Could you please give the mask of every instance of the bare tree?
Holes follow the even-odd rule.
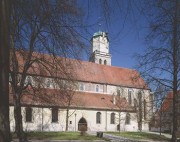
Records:
[[[12,1],[11,29],[11,36],[10,67],[10,74],[12,79],[11,84],[14,99],[15,129],[17,135],[19,139],[19,141],[23,141],[24,137],[23,127],[22,123],[21,106],[21,100],[22,92],[29,86],[25,82],[27,79],[27,75],[33,72],[34,75],[41,73],[44,69],[50,77],[51,73],[55,73],[57,69],[61,71],[58,72],[66,75],[66,71],[61,68],[62,63],[59,63],[56,59],[55,55],[66,57],[76,57],[80,54],[83,47],[79,33],[81,29],[77,26],[81,24],[80,23],[81,12],[76,6],[75,1],[49,1],[47,0],[43,1]],[[40,53],[47,53],[52,55],[47,58],[46,59],[46,55]]]
[[[8,0],[1,0],[0,3],[0,44],[0,141],[3,142],[11,142],[10,133],[9,114],[9,72],[9,58],[10,40],[9,30],[10,24],[10,1]]]
[[[151,13],[152,18],[149,18],[151,22],[150,25],[151,31],[147,38],[148,41],[150,41],[151,45],[143,56],[140,56],[140,67],[142,75],[146,76],[146,78],[149,82],[153,83],[155,82],[165,86],[172,90],[173,90],[173,122],[172,141],[176,141],[177,127],[177,108],[178,102],[177,95],[177,91],[180,86],[180,66],[179,44],[180,38],[179,34],[180,30],[179,24],[180,20],[179,6],[179,2],[178,0],[172,1],[165,1],[161,0],[159,1],[151,1],[147,4],[151,9],[152,10],[148,9]]]
[[[65,130],[68,131],[69,117],[75,112],[70,113],[69,111],[72,105],[76,106],[74,105],[76,105],[74,100],[75,100],[74,96],[78,86],[76,85],[78,85],[76,81],[75,82],[73,75],[72,77],[71,75],[70,80],[68,80],[56,79],[56,83],[58,87],[61,91],[61,99],[63,100],[62,104],[63,108],[64,106],[66,110],[66,126]]]

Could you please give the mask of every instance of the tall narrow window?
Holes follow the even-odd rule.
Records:
[[[30,76],[29,76],[27,77],[26,78],[26,83],[27,85],[32,84],[32,81]]]
[[[46,86],[49,88],[50,86],[50,80],[48,78]]]
[[[117,89],[117,96],[120,96],[120,89]]]
[[[132,91],[130,89],[128,92],[128,101],[131,106],[132,100]]]
[[[134,109],[137,110],[137,101],[138,100],[134,99]]]
[[[104,59],[104,65],[108,64],[107,63],[106,59],[105,61]]]
[[[110,121],[111,124],[115,124],[115,113],[111,113],[111,123]]]
[[[147,105],[146,100],[144,100],[144,120],[146,120],[147,112],[147,107],[146,109]]]
[[[99,85],[96,85],[96,92],[99,92]]]
[[[84,84],[82,82],[80,85],[80,91],[83,91],[84,89]]]
[[[99,124],[101,123],[101,112],[97,112],[96,115],[96,123]]]
[[[27,107],[26,109],[25,107],[26,120],[26,122],[32,122],[32,108],[31,107]]]
[[[58,122],[58,109],[56,108],[52,108],[52,122]]]
[[[99,59],[99,64],[102,64],[102,59]]]
[[[126,115],[125,124],[130,124],[130,114],[128,112]]]

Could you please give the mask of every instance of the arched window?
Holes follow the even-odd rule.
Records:
[[[120,89],[117,89],[117,96],[120,96]]]
[[[99,124],[101,123],[101,112],[97,112],[96,115],[96,123]]]
[[[115,124],[115,113],[111,113],[111,123],[110,121],[111,124]]]
[[[130,114],[128,112],[126,115],[125,124],[130,124]]]
[[[144,100],[144,120],[146,120],[147,112],[147,107],[146,109],[147,105],[146,100]]]
[[[137,104],[137,99],[134,99],[134,106],[135,110],[137,110],[137,106],[138,102]]]
[[[28,76],[26,80],[26,84],[29,84],[27,85],[32,84],[32,81],[30,76]]]
[[[80,85],[80,90],[83,91],[84,89],[84,84],[82,82]]]
[[[128,92],[128,101],[131,106],[132,100],[132,91],[130,89]]]
[[[99,64],[102,64],[102,60],[100,58],[99,60]]]
[[[99,92],[99,85],[96,85],[96,92]]]
[[[104,65],[108,64],[107,63],[106,59],[105,61],[104,59]]]
[[[31,107],[27,107],[26,109],[25,107],[26,120],[26,122],[32,122],[32,108]]]
[[[58,122],[58,109],[56,108],[52,108],[52,112],[51,110],[52,116],[52,122]]]

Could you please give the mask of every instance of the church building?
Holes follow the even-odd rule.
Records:
[[[25,90],[21,100],[22,107],[23,125],[25,131],[79,131],[82,129],[89,131],[141,131],[139,130],[148,131],[149,129],[149,124],[152,114],[152,106],[151,102],[153,97],[147,85],[140,75],[136,70],[126,68],[111,66],[111,55],[109,51],[109,42],[107,33],[99,31],[95,33],[91,39],[92,52],[89,61],[79,61],[79,60],[57,57],[57,60],[64,65],[69,73],[69,78],[59,71],[53,73],[54,66],[51,67],[51,72],[49,73],[38,70],[38,65],[34,64],[35,69],[30,69],[26,78],[26,83],[31,84],[26,92]],[[13,98],[10,93],[10,121],[11,131],[15,130],[14,114],[13,109]],[[50,58],[50,55],[44,53],[44,58]],[[20,56],[18,60],[22,60]],[[70,71],[70,63],[72,68]]]

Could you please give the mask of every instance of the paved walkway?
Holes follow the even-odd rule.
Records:
[[[161,135],[163,135],[168,138],[171,138],[173,136],[171,134],[163,133],[161,133]],[[152,131],[146,133],[151,133],[155,134],[160,135],[160,133],[158,132],[150,132]]]
[[[135,140],[127,138],[125,138],[120,136],[116,136],[111,134],[103,133],[103,137],[108,139],[112,142],[152,142],[152,140]],[[171,136],[172,135],[163,133],[161,134],[168,138],[171,138]],[[88,132],[88,134],[92,135],[96,135],[96,132]],[[149,133],[159,134],[160,133],[154,132],[146,132]],[[161,142],[159,141],[153,141],[156,142]]]

